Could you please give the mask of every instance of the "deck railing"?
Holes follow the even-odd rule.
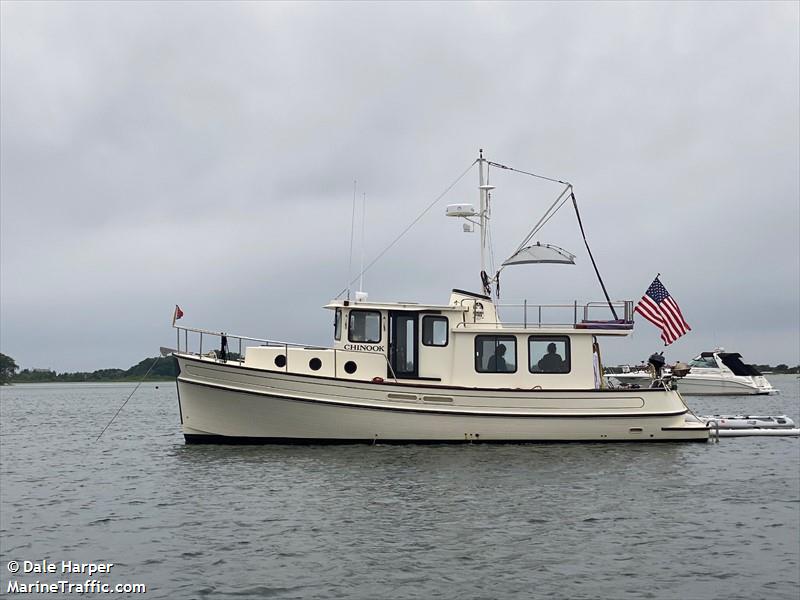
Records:
[[[175,325],[177,342],[177,352],[200,356],[212,357],[219,361],[245,363],[245,352],[248,347],[262,347],[266,346],[283,348],[286,362],[282,370],[289,373],[289,348],[299,348],[311,350],[317,350],[334,351],[334,364],[338,364],[337,353],[344,352],[349,354],[358,353],[383,356],[387,366],[387,373],[391,374],[391,378],[397,382],[397,378],[386,354],[357,350],[346,350],[310,344],[305,344],[266,339]],[[237,351],[232,351],[231,340],[236,342]],[[224,338],[226,351],[222,352]],[[204,342],[208,349],[204,355]],[[198,350],[190,349],[190,344]],[[216,344],[208,340],[217,340]]]
[[[482,320],[479,325],[497,325],[528,328],[577,327],[592,324],[601,328],[606,324],[612,328],[633,325],[633,301],[617,301],[612,303],[617,311],[618,320],[608,320],[612,316],[607,302],[591,302],[579,305],[577,301],[572,304],[529,304],[525,299],[521,304],[495,304],[499,318],[515,311],[521,320],[503,319],[494,324]],[[342,351],[339,349],[310,344],[295,343],[254,337],[182,326],[175,324],[178,352],[203,355],[204,348],[218,355],[223,353],[214,349],[214,345],[221,350],[223,336],[226,341],[226,360],[234,360],[242,364],[247,346],[274,346],[283,347],[287,353],[289,348],[303,348],[325,350]],[[568,317],[554,321],[544,318],[557,311]],[[589,319],[602,310],[605,314],[606,320]],[[190,350],[190,342],[196,347],[196,351]],[[461,327],[469,325],[462,322],[455,326]],[[231,348],[231,340],[235,341],[235,348]],[[211,338],[217,340],[216,344],[210,342]],[[361,352],[354,349],[346,352]]]
[[[589,302],[585,304],[580,304],[576,301],[571,304],[530,304],[524,299],[522,303],[496,304],[499,325],[527,328],[537,328],[576,327],[580,325],[593,324],[601,325],[605,323],[615,327],[623,325],[633,325],[633,301],[616,301],[611,303],[618,314],[616,321],[607,302]],[[559,317],[555,320],[551,320],[554,313],[559,313]],[[481,324],[491,324],[482,320]]]

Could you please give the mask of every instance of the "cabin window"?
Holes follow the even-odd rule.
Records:
[[[422,321],[422,343],[426,346],[447,346],[449,333],[449,322],[447,317],[430,315],[424,315]]]
[[[529,372],[534,373],[549,373],[554,374],[569,373],[571,369],[570,346],[570,340],[568,336],[529,336]]]
[[[341,341],[342,316],[342,312],[340,307],[335,310],[334,329],[334,337],[336,341]]]
[[[478,335],[475,339],[475,371],[482,373],[512,373],[517,371],[516,337],[511,336]]]
[[[689,363],[689,367],[710,368],[718,368],[718,367],[713,357],[705,357],[701,356],[694,359]]]
[[[360,342],[377,343],[381,341],[381,315],[380,311],[351,310],[349,315],[348,338],[350,342]]]

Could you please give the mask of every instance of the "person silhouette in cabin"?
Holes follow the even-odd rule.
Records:
[[[555,373],[564,372],[565,366],[563,359],[557,352],[556,344],[552,342],[547,345],[547,354],[540,359],[537,364],[540,371],[546,373]]]
[[[487,369],[490,372],[504,372],[508,371],[507,364],[504,357],[507,349],[503,343],[496,346],[494,354],[489,359]]]

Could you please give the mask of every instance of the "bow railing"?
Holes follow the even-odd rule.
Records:
[[[345,352],[349,354],[357,353],[383,356],[387,366],[387,371],[396,382],[397,378],[387,356],[381,353],[357,350],[344,350],[331,347],[282,341],[189,327],[177,325],[172,325],[176,330],[177,352],[214,359],[221,362],[236,362],[241,365],[245,363],[245,356],[248,347],[274,347],[283,348],[286,361],[281,370],[287,372],[291,372],[289,362],[289,348],[333,351],[335,364],[338,353]],[[236,344],[231,346],[231,339]],[[210,341],[216,339],[216,343]]]

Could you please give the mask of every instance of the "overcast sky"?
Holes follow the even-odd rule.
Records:
[[[306,343],[330,343],[332,314],[320,308],[347,284],[353,179],[367,196],[365,253],[368,262],[471,164],[481,147],[496,162],[573,182],[592,249],[612,298],[639,299],[658,271],[694,330],[666,350],[668,360],[686,359],[717,344],[742,353],[748,363],[800,362],[800,28],[797,2],[565,3],[283,3],[2,2],[0,97],[1,350],[23,367],[80,370],[129,366],[175,342],[170,325],[173,305],[181,304],[186,325]],[[443,215],[446,203],[477,202],[477,172],[472,172],[364,277],[370,299],[445,303],[453,287],[479,290],[479,238]],[[502,302],[557,303],[603,299],[568,205],[536,237],[577,253],[577,266],[515,266],[503,272]],[[557,185],[494,170],[493,237],[497,262],[509,255],[561,189]],[[658,330],[640,317],[632,339],[605,341],[606,363],[636,362],[663,347]]]

